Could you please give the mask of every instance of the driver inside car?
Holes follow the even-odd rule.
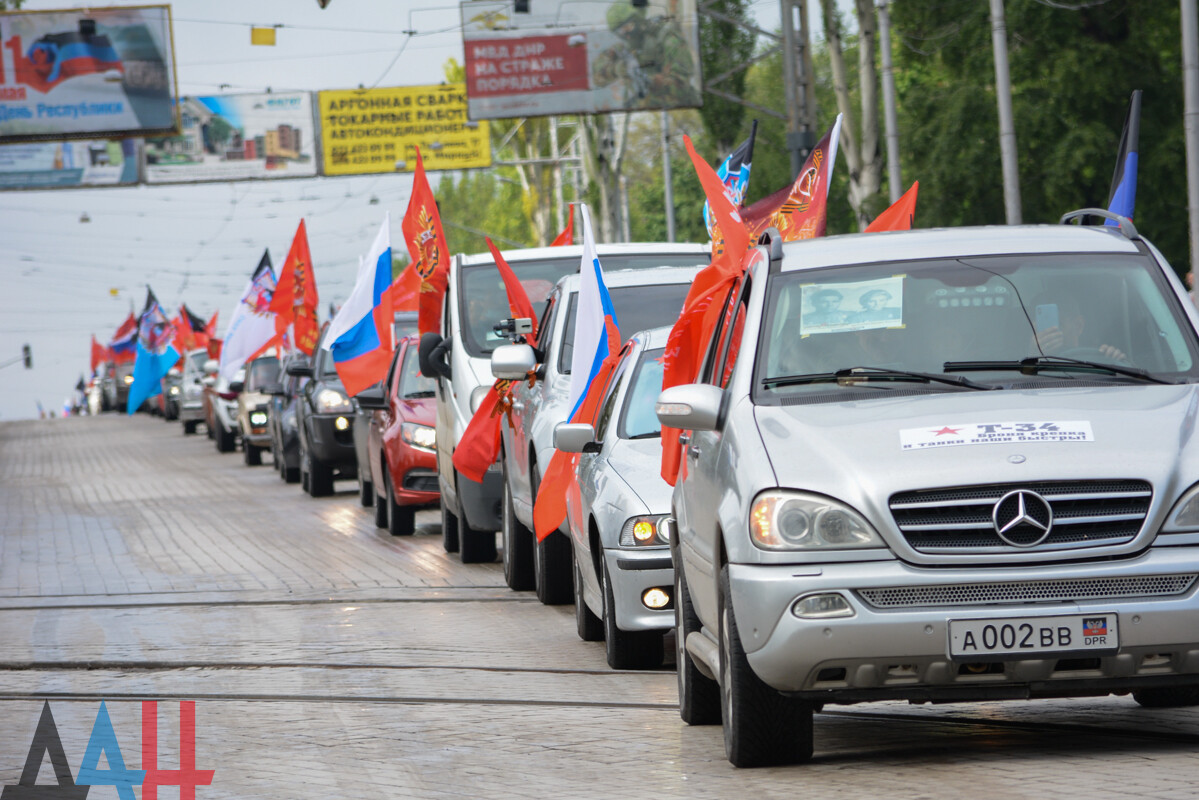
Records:
[[[1058,324],[1037,330],[1033,344],[1042,354],[1087,360],[1098,355],[1116,362],[1128,362],[1128,356],[1116,346],[1104,343],[1097,346],[1089,345],[1082,335],[1087,329],[1087,321],[1075,299],[1065,298],[1055,304],[1060,318]],[[1043,307],[1050,304],[1039,303],[1036,307]]]

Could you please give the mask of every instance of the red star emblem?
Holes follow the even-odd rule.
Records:
[[[946,434],[959,434],[960,429],[955,429],[948,427],[943,427],[943,428],[934,432],[935,435],[938,436]]]

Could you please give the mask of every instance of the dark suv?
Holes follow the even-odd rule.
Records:
[[[309,378],[288,374],[288,368],[293,365],[309,368],[309,358],[301,352],[285,356],[281,365],[283,373],[280,377],[280,383],[268,387],[264,390],[270,395],[268,426],[271,438],[270,447],[274,464],[282,479],[289,483],[300,481],[299,439],[297,425],[297,403],[300,392]]]
[[[286,369],[289,376],[310,378],[299,394],[296,405],[296,420],[300,444],[300,475],[303,488],[313,497],[332,494],[334,478],[355,479],[357,475],[357,461],[353,438],[354,408],[336,372],[331,352],[322,349],[319,341],[311,365],[293,364]],[[323,331],[321,337],[322,342],[327,332]]]

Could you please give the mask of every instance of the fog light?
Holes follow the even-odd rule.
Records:
[[[645,591],[642,596],[642,601],[645,606],[651,609],[658,610],[665,608],[670,604],[671,600],[670,596],[666,590],[655,587]]]
[[[249,417],[251,425],[256,426],[261,426],[266,425],[268,418],[266,412],[252,412]]]
[[[344,431],[348,429],[350,424],[348,418],[344,417],[337,417],[334,423],[334,427],[339,431]]]
[[[799,618],[812,619],[817,619],[855,616],[854,611],[848,602],[842,595],[835,593],[809,595],[799,599],[792,605],[792,613]]]

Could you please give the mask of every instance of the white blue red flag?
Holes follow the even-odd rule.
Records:
[[[1139,133],[1141,110],[1141,90],[1135,90],[1132,94],[1121,137],[1116,165],[1109,195],[1108,210],[1131,219],[1134,213],[1138,167]],[[1116,225],[1113,221],[1107,220],[1105,225]]]
[[[749,137],[727,156],[717,170],[717,175],[724,186],[724,192],[735,210],[743,204],[750,174],[754,143],[756,136],[757,120],[753,120]],[[706,199],[703,208],[704,221],[710,237],[714,239],[715,219],[712,214],[709,203]]]
[[[601,265],[595,249],[595,242],[587,204],[579,204],[583,227],[583,243],[574,340],[571,366],[570,401],[572,418],[580,403],[592,379],[598,373],[603,360],[609,353],[608,334],[604,317],[611,317],[614,324],[619,325],[610,295],[604,281]]]
[[[337,372],[348,394],[353,396],[375,384],[386,376],[394,350],[392,297],[388,290],[392,283],[392,253],[390,243],[390,215],[387,214],[379,231],[359,270],[356,283],[349,297],[337,312],[323,340],[322,347],[331,351]]]
[[[136,344],[138,329],[137,318],[131,313],[117,330],[109,343],[109,349],[114,363],[127,363],[135,360],[136,354]]]
[[[147,286],[147,300],[137,325],[137,354],[126,406],[127,414],[134,414],[146,399],[162,393],[162,380],[170,369],[179,359],[179,352],[174,346],[175,329],[161,307],[152,291]]]

